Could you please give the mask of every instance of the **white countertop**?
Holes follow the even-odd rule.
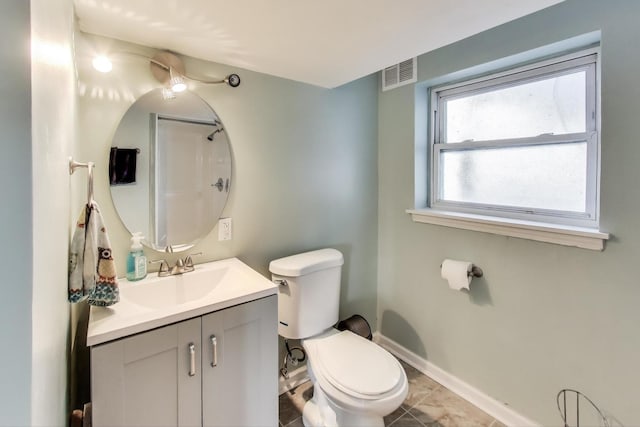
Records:
[[[277,294],[277,286],[260,274],[236,258],[222,260],[195,265],[195,271],[176,276],[158,278],[154,273],[137,282],[129,282],[125,279],[119,279],[120,302],[110,307],[91,307],[87,339],[87,345],[92,346],[209,313],[268,296]]]

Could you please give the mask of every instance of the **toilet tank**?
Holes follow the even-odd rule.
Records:
[[[269,266],[273,281],[278,284],[278,334],[286,338],[295,339],[306,338],[320,333],[334,325],[338,320],[341,273],[341,267],[344,262],[341,252],[334,249],[322,249],[290,256],[272,261]]]

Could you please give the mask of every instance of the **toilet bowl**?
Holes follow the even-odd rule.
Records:
[[[301,339],[308,358],[307,370],[314,387],[314,397],[306,403],[303,410],[303,422],[306,427],[373,427],[384,426],[383,417],[397,409],[404,400],[408,391],[408,382],[404,370],[397,359],[377,344],[349,331],[339,331],[332,326],[337,323],[341,272],[343,261],[342,253],[334,249],[321,249],[271,261],[269,268],[273,281],[279,285],[278,300],[279,334],[284,337]]]
[[[406,397],[408,390],[408,382],[403,368],[393,356],[376,344],[349,331],[340,331],[332,329],[322,334],[302,341],[309,360],[307,367],[310,377],[314,384],[314,397],[305,406],[303,413],[304,426],[384,426],[383,417],[398,408]]]

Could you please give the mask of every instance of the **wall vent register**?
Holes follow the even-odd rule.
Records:
[[[417,58],[412,58],[389,67],[382,70],[382,90],[384,91],[388,90],[411,83],[417,82]]]

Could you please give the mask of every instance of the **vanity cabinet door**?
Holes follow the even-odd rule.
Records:
[[[271,296],[203,316],[202,321],[203,364],[202,403],[203,426],[267,426],[272,427],[278,425],[277,342],[277,296]]]
[[[99,427],[106,426],[201,426],[201,341],[201,318],[193,319],[94,347],[91,348],[92,368],[92,376],[93,426]]]

